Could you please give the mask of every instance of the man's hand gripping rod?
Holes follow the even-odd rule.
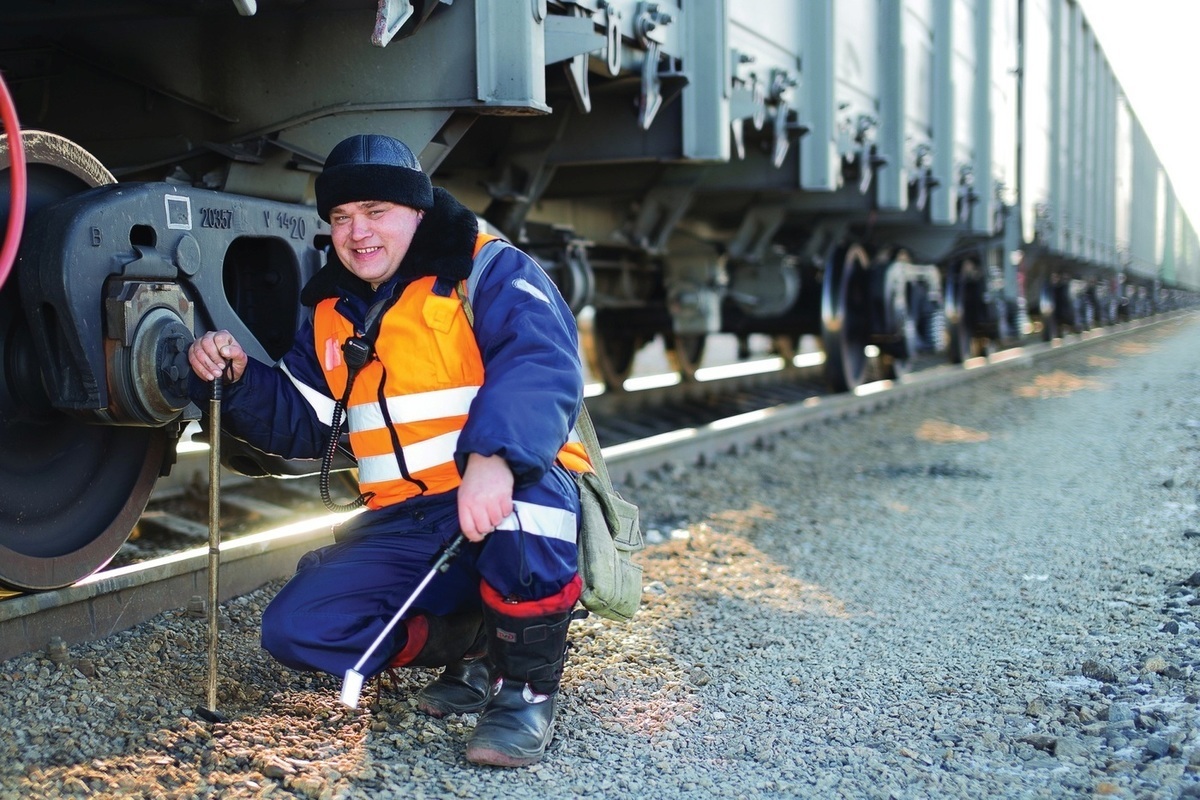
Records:
[[[400,621],[438,572],[444,572],[467,539],[460,531],[441,553],[421,582],[354,666],[345,673],[339,701],[349,708],[357,708],[365,676],[360,671],[366,662],[388,635]]]

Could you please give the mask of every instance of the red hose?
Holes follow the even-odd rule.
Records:
[[[25,215],[27,182],[26,165],[20,127],[14,102],[1,75],[0,78],[0,114],[9,145],[10,163],[11,200],[8,219],[3,244],[0,248],[0,289],[4,286],[15,260]]]

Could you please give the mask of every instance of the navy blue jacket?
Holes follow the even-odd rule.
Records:
[[[503,455],[513,472],[518,488],[538,482],[551,465],[573,426],[582,402],[583,384],[575,319],[556,287],[536,262],[515,247],[505,247],[475,284],[471,295],[475,335],[485,368],[485,382],[473,402],[457,446],[456,459],[461,474],[468,454]],[[330,429],[315,409],[335,402],[317,360],[310,314],[298,330],[294,345],[274,367],[252,359],[240,380],[224,389],[222,420],[228,432],[262,451],[286,458],[319,459],[326,450]],[[478,225],[476,216],[443,190],[435,189],[435,205],[425,216],[397,274],[379,292],[397,292],[414,279],[434,274],[452,283],[469,277]],[[378,295],[351,273],[331,254],[329,263],[306,285],[301,300],[310,307],[326,297],[338,296],[338,311],[360,329],[367,311]],[[193,374],[190,386],[192,400],[205,409],[210,385]]]

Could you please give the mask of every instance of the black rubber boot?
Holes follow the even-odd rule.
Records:
[[[567,628],[572,618],[571,611],[528,617],[509,617],[485,604],[484,617],[488,640],[488,659],[498,676],[493,694],[470,737],[466,752],[467,760],[477,764],[507,767],[525,766],[540,761],[553,735],[557,696],[565,659]]]
[[[491,698],[493,685],[492,672],[486,656],[487,637],[481,627],[475,642],[461,658],[448,664],[437,678],[426,685],[417,695],[418,708],[421,712],[437,718],[455,714],[477,713],[483,710]]]
[[[530,765],[541,760],[553,736],[558,689],[547,695],[535,692],[529,684],[513,679],[499,678],[497,687],[468,742],[466,758],[474,764],[507,767],[518,767]]]
[[[409,642],[388,664],[389,668],[406,667],[441,667],[463,659],[466,653],[478,645],[482,636],[482,617],[480,611],[473,610],[444,616],[421,615],[405,621],[409,634]],[[422,641],[413,642],[413,636],[419,622],[423,627]]]

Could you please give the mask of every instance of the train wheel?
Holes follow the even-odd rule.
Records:
[[[701,362],[704,354],[706,339],[705,334],[685,335],[668,334],[665,338],[667,347],[667,357],[672,368],[680,374],[681,380],[686,381],[695,381],[695,373]]]
[[[783,359],[785,367],[790,367],[794,366],[796,356],[799,354],[799,350],[800,336],[792,334],[777,334],[771,337],[772,352],[776,354]]]
[[[1089,297],[1085,296],[1080,299],[1079,306],[1079,313],[1075,316],[1079,322],[1079,332],[1085,332],[1093,329],[1097,325],[1096,316],[1096,307],[1094,301]]]
[[[899,380],[911,371],[911,360],[907,358],[899,358],[891,355],[883,354],[881,358],[881,370],[884,378],[892,380]]]
[[[836,249],[826,266],[822,287],[822,342],[826,356],[825,369],[827,382],[834,391],[850,391],[862,384],[867,366],[866,348],[869,343],[869,305],[868,261],[866,252],[861,246],[851,245]]]
[[[622,391],[624,381],[630,376],[636,355],[648,340],[645,336],[633,332],[619,311],[599,310],[593,316],[589,323],[579,325],[583,350],[589,369],[594,377],[602,381],[608,391]]]
[[[168,439],[163,429],[85,424],[52,408],[42,388],[42,365],[38,365],[14,272],[0,291],[0,586],[19,591],[45,590],[69,585],[107,564],[125,541],[147,503],[162,464]],[[28,173],[28,214],[48,204],[114,179],[91,155],[70,141],[49,134],[29,130],[23,134]],[[9,152],[6,138],[0,137],[0,202],[0,224],[7,219]]]
[[[1049,342],[1060,336],[1054,288],[1047,282],[1042,285],[1039,295],[1039,314],[1042,326],[1042,337],[1043,341]]]
[[[919,340],[913,294],[917,288],[907,280],[907,271],[902,263],[897,262],[888,266],[884,276],[883,307],[885,312],[886,328],[885,332],[890,341],[881,348],[881,364],[883,376],[888,379],[898,380],[910,372],[912,357],[919,347]]]
[[[593,342],[590,364],[592,370],[602,381],[608,390],[621,391],[625,380],[630,377],[635,356],[644,344],[638,337],[618,335],[596,337]]]
[[[982,305],[981,288],[976,267],[973,262],[964,260],[955,264],[950,268],[946,284],[945,314],[948,350],[951,363],[963,363],[974,356],[983,354],[990,344],[987,340],[977,340],[974,335]]]

